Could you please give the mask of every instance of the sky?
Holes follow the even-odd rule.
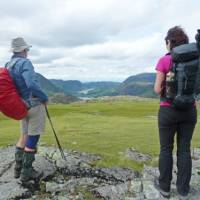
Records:
[[[68,80],[79,80],[84,82],[93,81],[123,81],[129,76],[145,72],[154,72],[155,66],[159,58],[166,53],[166,49],[164,39],[169,28],[178,25],[182,26],[189,36],[191,42],[193,42],[196,31],[200,26],[200,0],[194,0],[190,1],[186,0],[5,0],[0,0],[0,66],[4,66],[13,54],[9,51],[12,38],[23,37],[32,47],[29,53],[29,58],[32,62],[36,71],[48,78]]]

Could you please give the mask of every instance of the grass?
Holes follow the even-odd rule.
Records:
[[[136,163],[125,158],[123,154],[127,148],[132,147],[141,152],[150,154],[154,156],[158,155],[159,151],[159,145],[157,125],[157,113],[159,105],[157,101],[137,101],[125,99],[127,100],[109,101],[102,101],[83,103],[77,103],[66,105],[49,105],[49,111],[54,125],[62,145],[64,148],[71,149],[98,154],[102,156],[102,160],[95,163],[99,166],[113,166],[130,167],[136,169],[140,169],[143,165],[143,163]],[[15,144],[16,141],[19,134],[19,123],[15,121],[6,118],[0,115],[0,134],[1,132],[0,146],[6,146],[9,144]],[[42,137],[41,142],[47,145],[56,145],[54,137],[48,122],[47,124],[46,133]],[[192,145],[195,147],[200,147],[199,126],[197,125],[194,135]]]

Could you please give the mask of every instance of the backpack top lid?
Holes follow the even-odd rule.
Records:
[[[199,51],[196,43],[188,43],[190,44],[185,44],[175,47],[171,50],[171,54],[172,56],[173,62],[177,63],[180,62],[185,62],[190,61],[196,59],[198,59],[200,55],[200,52]]]

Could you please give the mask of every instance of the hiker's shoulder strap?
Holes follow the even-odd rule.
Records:
[[[12,70],[17,63],[21,60],[23,59],[21,58],[12,58],[14,59],[10,59],[12,60],[10,61],[5,64],[5,68],[10,69],[8,70]],[[23,65],[25,61],[23,61],[22,63]]]

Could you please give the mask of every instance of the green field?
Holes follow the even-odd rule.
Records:
[[[159,105],[157,100],[148,101],[142,100],[139,101],[127,99],[112,101],[100,101],[84,103],[75,103],[67,105],[49,105],[49,111],[52,117],[52,120],[62,145],[67,149],[71,149],[98,154],[102,156],[102,160],[95,163],[100,166],[111,166],[132,167],[136,169],[142,168],[142,164],[136,163],[125,158],[123,154],[128,147],[133,147],[141,152],[150,154],[154,156],[158,155],[159,151],[158,133],[157,126],[157,113]],[[0,113],[0,134],[1,132],[0,146],[5,146],[15,144],[16,141],[19,134],[19,122],[3,117]],[[46,134],[42,136],[41,144],[50,145],[56,145],[54,137],[48,122],[47,124]],[[200,147],[200,141],[199,126],[197,125],[194,135],[192,145],[194,147]]]

